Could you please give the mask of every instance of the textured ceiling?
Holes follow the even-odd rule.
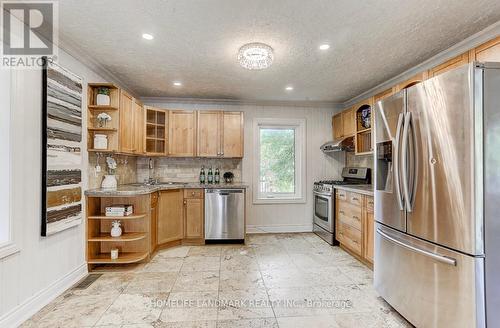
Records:
[[[343,102],[419,63],[471,35],[500,20],[500,0],[366,0],[362,1],[342,0],[132,0],[64,0],[60,2],[60,38],[64,48],[64,43],[76,45],[103,67],[113,73],[135,93],[145,98],[151,96],[278,101],[318,101]],[[240,67],[236,60],[237,51],[242,44],[255,41],[267,43],[275,49],[275,61],[271,68],[263,71],[249,71]],[[156,38],[152,41],[142,40],[141,33],[151,33]],[[332,46],[329,51],[320,51],[317,46],[326,42]],[[180,89],[173,86],[171,81],[182,81],[183,85]],[[292,93],[284,90],[286,85],[294,85]]]

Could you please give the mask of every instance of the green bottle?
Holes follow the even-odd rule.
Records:
[[[212,167],[210,167],[208,171],[207,179],[207,183],[209,184],[213,184],[213,176]]]
[[[216,168],[215,171],[214,182],[215,184],[219,184],[220,182],[220,173],[219,168]]]
[[[206,178],[204,166],[202,166],[200,172],[199,178],[200,184],[205,184]]]

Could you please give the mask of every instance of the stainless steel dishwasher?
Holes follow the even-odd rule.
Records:
[[[205,189],[205,239],[207,242],[214,241],[239,242],[244,242],[245,222],[245,189]]]

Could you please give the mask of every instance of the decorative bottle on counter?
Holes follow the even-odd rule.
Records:
[[[213,182],[213,174],[211,166],[208,171],[207,179],[207,183],[210,184],[214,183]]]
[[[199,179],[201,185],[202,183],[202,185],[206,183],[206,178],[204,166],[202,166],[200,172]]]
[[[214,182],[215,184],[219,184],[220,182],[220,173],[219,168],[217,168],[215,169]]]

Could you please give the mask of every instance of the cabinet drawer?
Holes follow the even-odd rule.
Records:
[[[339,232],[338,230],[339,242],[358,255],[361,255],[361,232],[358,230],[350,226],[345,224],[339,223],[338,226]]]
[[[199,199],[203,198],[203,193],[204,195],[203,189],[184,189],[184,198],[187,199]]]
[[[360,194],[349,192],[347,196],[350,203],[354,205],[361,206],[362,204],[363,196]]]
[[[373,197],[366,196],[366,208],[367,212],[372,213],[374,212],[374,201]]]
[[[344,190],[337,189],[336,192],[336,198],[342,200],[347,200],[347,192]]]
[[[361,218],[361,208],[353,206],[354,205],[348,204],[341,204],[338,210],[338,218],[341,223],[349,225],[354,228],[360,230],[361,230],[362,225]],[[346,202],[341,202],[344,203]]]

